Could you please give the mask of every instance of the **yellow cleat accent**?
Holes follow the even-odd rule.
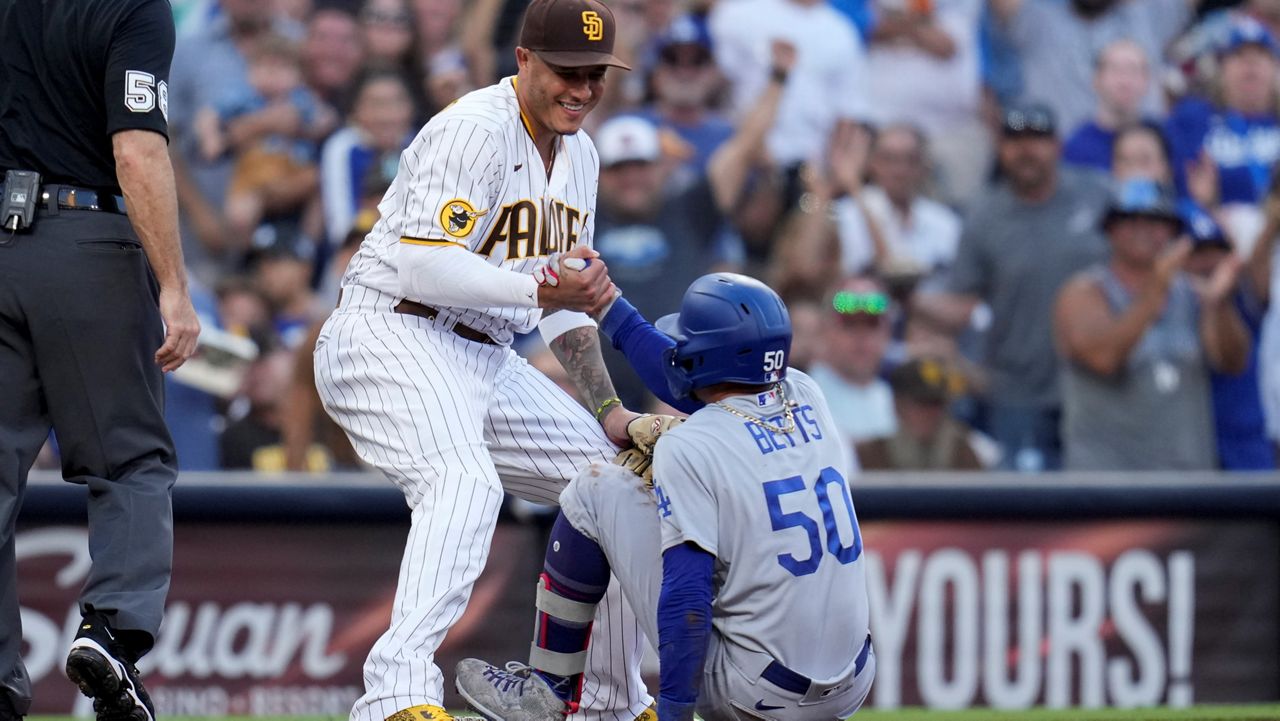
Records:
[[[452,716],[442,707],[431,705],[420,705],[399,711],[387,718],[386,721],[454,721]],[[655,715],[652,721],[657,721]]]
[[[658,721],[658,716],[656,710],[656,704],[649,707],[638,716],[635,721]]]

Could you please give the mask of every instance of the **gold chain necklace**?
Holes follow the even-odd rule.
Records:
[[[786,399],[783,386],[779,383],[777,390],[784,408],[783,413],[784,423],[780,426],[775,426],[760,418],[748,414],[738,410],[721,401],[715,401],[715,405],[731,414],[754,424],[774,434],[786,435],[796,431],[794,412],[795,403]]]

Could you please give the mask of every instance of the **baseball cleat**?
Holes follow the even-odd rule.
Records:
[[[470,707],[490,721],[561,721],[569,709],[569,705],[559,697],[547,682],[528,665],[517,662],[509,662],[504,669],[477,659],[465,659],[456,665],[456,689]]]
[[[0,692],[0,721],[22,721],[23,715],[19,714],[14,707],[13,703],[5,693]]]
[[[387,717],[386,721],[479,721],[478,717],[460,716],[454,716],[450,714],[442,707],[433,705],[420,705],[401,710]]]
[[[136,668],[132,663],[122,658],[109,627],[97,617],[87,617],[83,622],[80,630],[73,642],[67,658],[65,669],[67,677],[76,684],[84,695],[92,699],[97,721],[155,721],[154,709]]]

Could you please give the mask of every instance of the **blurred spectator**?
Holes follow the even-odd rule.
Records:
[[[594,246],[608,266],[611,278],[625,291],[629,300],[647,317],[654,318],[678,311],[685,289],[697,278],[705,273],[712,261],[712,242],[725,230],[726,222],[716,203],[707,177],[673,195],[665,193],[659,132],[650,121],[634,116],[621,116],[608,120],[594,136],[600,159],[599,205],[595,222]],[[606,348],[606,357],[619,395],[630,408],[647,405],[645,388],[620,354]]]
[[[419,37],[419,23],[415,20],[413,0],[364,0],[359,17],[366,54],[363,68],[367,70],[378,70],[396,73],[403,78],[413,105],[412,119],[416,125],[424,124],[429,117],[427,91],[427,58]],[[360,90],[358,86],[353,94],[353,104]]]
[[[270,244],[253,250],[248,260],[256,286],[269,303],[272,328],[284,347],[291,350],[299,347],[305,338],[315,310],[314,293],[310,285],[312,267],[310,259],[301,254],[296,243],[283,237]]]
[[[278,16],[300,23],[304,22],[314,9],[312,0],[269,0],[273,7],[273,12]]]
[[[315,470],[319,468],[355,469],[362,466],[345,434],[323,409],[315,383],[314,350],[325,319],[337,304],[339,283],[350,260],[378,218],[377,210],[368,209],[358,213],[334,256],[315,299],[316,310],[305,338],[296,350],[293,373],[285,396],[280,422],[286,469],[292,471]]]
[[[1230,299],[1241,266],[1238,257],[1227,254],[1207,279],[1195,284],[1181,271],[1193,249],[1189,239],[1176,239],[1182,227],[1171,193],[1150,180],[1140,179],[1123,182],[1114,192],[1104,223],[1111,250],[1109,260],[1075,275],[1062,290],[1054,311],[1054,337],[1063,356],[1063,437],[1067,469],[1086,470],[1207,469],[1217,467],[1208,368],[1236,374],[1244,370],[1249,352],[1248,334]]]
[[[866,61],[863,46],[851,22],[822,0],[731,0],[716,3],[710,17],[710,30],[717,62],[730,84],[734,111],[740,120],[773,80],[785,83],[784,97],[767,138],[767,149],[772,160],[786,169],[821,157],[827,139],[838,120],[864,118],[868,110]],[[781,39],[796,49],[795,67],[788,71],[774,65],[770,43]]]
[[[1272,470],[1276,468],[1275,449],[1268,436],[1259,377],[1260,335],[1269,297],[1270,267],[1275,235],[1271,234],[1269,242],[1259,242],[1253,248],[1238,286],[1231,295],[1231,301],[1248,334],[1250,343],[1247,363],[1243,372],[1236,374],[1224,373],[1212,368],[1210,375],[1219,466],[1227,470]],[[1233,262],[1234,248],[1220,226],[1206,212],[1184,210],[1184,222],[1194,245],[1184,267],[1194,283],[1210,283],[1221,264]],[[1280,220],[1280,204],[1272,200],[1268,209],[1272,225]]]
[[[269,331],[271,327],[271,308],[267,297],[259,289],[253,280],[242,275],[230,275],[223,278],[215,290],[217,298],[217,312],[221,327],[231,333],[246,338],[253,337],[265,330]]]
[[[787,210],[787,174],[772,162],[764,148],[766,137],[772,127],[785,92],[786,80],[796,63],[797,55],[795,47],[786,41],[774,40],[769,45],[771,65],[780,72],[772,74],[750,111],[741,118],[736,133],[714,153],[707,170],[718,205],[730,213],[733,226],[743,237],[749,267],[759,266],[773,251],[774,232]]]
[[[303,85],[297,49],[291,41],[279,36],[267,35],[257,38],[248,51],[248,86],[233,89],[196,113],[195,130],[204,160],[214,161],[230,151],[235,159],[223,209],[234,248],[246,247],[253,232],[268,213],[296,213],[315,196],[318,181],[317,142],[331,131],[336,122],[332,109],[323,106]]]
[[[1263,288],[1268,288],[1267,299],[1280,298],[1280,230],[1280,184],[1274,181],[1264,211],[1264,225],[1253,247],[1248,269],[1253,281],[1253,287],[1261,292]],[[1270,437],[1280,453],[1280,304],[1272,304],[1264,320],[1260,342],[1260,379],[1263,402]]]
[[[984,182],[991,150],[991,135],[982,121],[978,37],[978,26],[983,5],[982,0],[874,0],[876,21],[867,54],[870,105],[878,123],[906,122],[919,127],[928,139],[932,160],[939,177],[940,196],[962,202],[971,198]]]
[[[864,470],[978,470],[984,467],[973,441],[974,431],[948,415],[947,407],[952,398],[963,390],[963,378],[942,361],[931,358],[916,358],[899,366],[888,374],[898,426],[897,432],[892,435],[861,442],[855,446],[859,463]]]
[[[795,208],[785,218],[776,236],[767,271],[771,285],[785,295],[815,298],[844,277],[888,266],[890,254],[876,219],[866,211],[863,191],[873,132],[868,127],[844,121],[838,123],[828,144],[828,156],[825,161],[807,164],[800,174],[805,188]]]
[[[914,310],[939,327],[958,332],[968,326],[980,301],[989,305],[991,318],[982,359],[990,380],[990,393],[986,406],[988,431],[1002,448],[1003,464],[1029,470],[1052,469],[1060,466],[1058,367],[1050,330],[1053,305],[1059,289],[1072,274],[1105,258],[1105,248],[1096,228],[1107,202],[1106,188],[1089,174],[1059,168],[1060,148],[1052,112],[1043,106],[1014,107],[1004,114],[999,151],[1000,167],[1007,181],[980,198],[966,220],[946,293],[917,294]]]
[[[1100,51],[1095,61],[1093,85],[1097,98],[1096,109],[1092,119],[1079,126],[1068,136],[1063,149],[1063,159],[1067,163],[1108,172],[1111,168],[1113,141],[1118,130],[1137,123],[1142,119],[1142,103],[1151,86],[1151,74],[1148,59],[1141,45],[1128,38],[1122,38],[1111,42]]]
[[[412,0],[418,40],[421,45],[422,61],[429,62],[440,53],[455,50],[459,19],[462,14],[462,0]]]
[[[307,86],[327,104],[344,114],[350,109],[351,92],[365,57],[365,50],[359,24],[355,16],[339,7],[327,6],[316,10],[309,19],[302,51],[303,65]]]
[[[1169,119],[1167,132],[1174,152],[1174,171],[1184,192],[1211,211],[1220,204],[1259,203],[1267,193],[1272,168],[1280,156],[1280,119],[1277,115],[1278,101],[1277,45],[1270,33],[1257,21],[1243,20],[1235,24],[1220,51],[1220,71],[1212,99],[1189,97],[1178,103]]]
[[[1141,122],[1118,129],[1113,139],[1109,170],[1114,181],[1122,181],[1134,178],[1147,178],[1169,186],[1174,181],[1169,145],[1160,127],[1150,122]]]
[[[868,42],[872,33],[876,26],[876,19],[872,0],[830,0],[830,4],[838,11],[844,14],[854,25],[864,43]]]
[[[427,80],[428,107],[434,109],[443,109],[462,96],[478,87],[471,79],[471,74],[461,53],[453,49],[436,54],[432,59],[430,65],[430,73]]]
[[[682,162],[682,173],[687,179],[677,181],[677,185],[686,184],[689,180],[705,173],[711,154],[733,135],[733,125],[711,108],[723,80],[714,63],[706,27],[687,16],[680,16],[661,37],[658,44],[657,59],[649,80],[653,103],[638,113],[662,129],[673,132],[689,146],[688,157]]]
[[[862,272],[872,267],[920,276],[938,275],[954,261],[961,230],[960,218],[950,208],[924,196],[923,189],[927,174],[927,140],[920,130],[908,124],[895,124],[882,128],[874,137],[867,164],[870,184],[858,191],[858,163],[840,148],[842,144],[833,144],[831,155],[834,177],[844,179],[837,183],[846,195],[835,202],[841,249],[841,265],[846,273]],[[868,220],[879,234],[879,239],[873,239]]]
[[[801,297],[786,300],[792,325],[792,343],[787,365],[807,372],[820,356],[825,343],[824,336],[827,317],[823,305],[809,298]]]
[[[184,256],[192,273],[208,285],[216,285],[220,275],[236,265],[240,258],[227,250],[228,235],[222,212],[233,167],[233,157],[224,153],[210,160],[202,154],[195,127],[198,110],[215,106],[222,99],[248,92],[249,84],[246,54],[259,39],[270,34],[297,39],[302,30],[289,20],[273,17],[271,4],[262,0],[220,0],[220,13],[201,23],[177,42],[169,80],[169,128],[181,217]],[[296,118],[289,108],[282,107],[271,126],[261,130],[287,132]]]
[[[391,71],[371,71],[364,75],[357,86],[348,125],[335,133],[327,140],[322,151],[320,183],[324,210],[324,221],[329,247],[336,247],[343,239],[354,222],[368,185],[389,185],[398,167],[400,154],[412,138],[417,129],[412,125],[413,103],[403,76]],[[373,183],[370,174],[385,179],[385,183]]]
[[[165,389],[165,420],[183,471],[211,471],[219,469],[218,433],[222,427],[222,418],[219,412],[218,399],[215,395],[178,380],[172,372],[164,375]],[[219,325],[216,295],[194,279],[190,285],[191,298],[202,328],[213,328]],[[202,348],[197,348],[196,357],[200,356]]]
[[[880,375],[890,343],[891,315],[892,306],[885,287],[881,282],[870,276],[853,276],[839,284],[826,311],[825,344],[808,373],[827,396],[838,430],[848,443],[894,434],[897,430],[892,391],[888,384]]]
[[[294,362],[292,353],[282,348],[263,353],[250,367],[246,375],[241,415],[233,419],[220,438],[221,463],[223,470],[248,470],[274,472],[282,471],[286,469],[284,451],[280,444],[281,432],[282,401],[289,384]]]
[[[1042,102],[1053,110],[1063,131],[1073,129],[1087,121],[1095,108],[1095,95],[1092,75],[1098,50],[1117,39],[1130,38],[1143,49],[1149,68],[1160,69],[1164,48],[1183,30],[1191,16],[1195,0],[992,0],[992,6],[1020,54],[1023,81],[1021,98],[1023,102]],[[1148,89],[1142,103],[1143,116],[1163,115],[1163,102],[1153,84]]]

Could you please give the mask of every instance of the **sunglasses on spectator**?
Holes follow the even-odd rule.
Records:
[[[365,22],[371,24],[385,25],[406,26],[410,23],[410,18],[408,14],[403,12],[391,12],[372,9],[368,9],[361,12],[361,19]]]
[[[1056,130],[1053,116],[1048,112],[1039,108],[1032,108],[1028,109],[1015,109],[1007,111],[1003,119],[1003,135],[1008,136],[1051,136],[1055,134]]]
[[[847,291],[839,291],[833,296],[832,307],[837,313],[843,316],[863,315],[876,316],[883,316],[889,309],[889,300],[886,294],[878,292],[862,293]]]

